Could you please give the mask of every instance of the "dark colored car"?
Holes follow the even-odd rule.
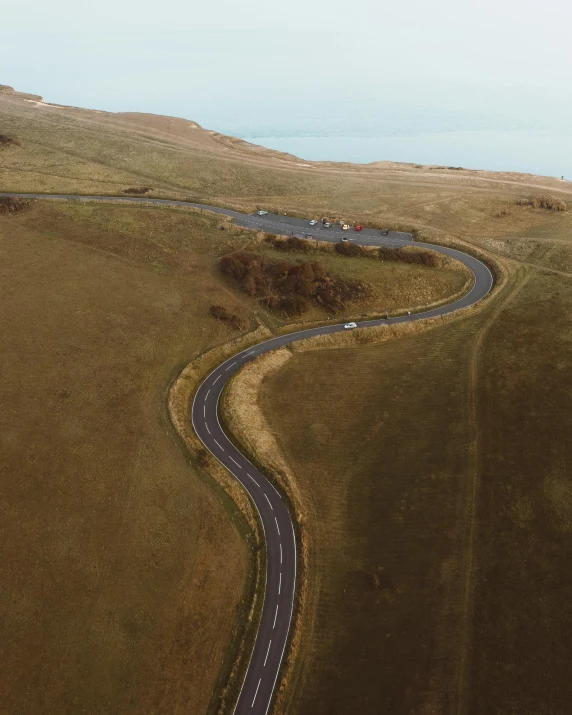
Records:
[[[384,229],[381,231],[381,235],[383,236],[387,236],[389,234],[389,230],[388,229]]]

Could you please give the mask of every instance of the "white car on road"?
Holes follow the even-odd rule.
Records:
[[[262,210],[260,210],[256,213],[260,216],[267,215],[268,213],[269,212]]]
[[[309,225],[313,226],[317,224],[318,223],[317,220],[311,220],[309,223]]]
[[[352,329],[357,328],[357,324],[354,322],[350,322],[346,324],[345,323],[344,328],[345,330],[349,330]]]

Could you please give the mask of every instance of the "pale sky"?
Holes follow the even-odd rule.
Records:
[[[49,101],[113,110],[136,110],[179,115],[224,127],[225,121],[249,121],[262,111],[276,117],[316,111],[317,103],[370,101],[390,103],[405,116],[411,103],[430,112],[461,112],[495,104],[497,113],[511,112],[515,121],[545,114],[548,122],[570,114],[572,78],[572,2],[560,0],[452,0],[398,0],[390,3],[377,0],[290,0],[281,4],[262,0],[202,0],[97,0],[21,0],[3,4],[0,34],[0,82],[43,95]]]

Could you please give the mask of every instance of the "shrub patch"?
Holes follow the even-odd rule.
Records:
[[[273,311],[288,316],[298,316],[306,312],[313,303],[332,313],[340,312],[348,302],[358,302],[371,297],[374,288],[364,281],[347,279],[329,275],[327,270],[319,261],[290,263],[286,261],[271,262],[263,255],[243,252],[223,256],[220,260],[219,265],[222,272],[235,279],[248,295],[259,298],[261,304]]]

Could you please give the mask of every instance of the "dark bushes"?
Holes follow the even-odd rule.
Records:
[[[308,253],[315,249],[315,245],[304,239],[292,235],[285,240],[276,240],[272,237],[267,239],[272,243],[273,247],[279,250]]]
[[[209,466],[209,455],[205,448],[200,447],[196,452],[197,461],[201,467],[206,468]]]
[[[210,309],[211,315],[217,319],[228,323],[234,330],[242,330],[245,326],[245,322],[240,316],[230,313],[224,306],[218,305],[211,305]]]
[[[24,211],[30,204],[29,200],[13,197],[0,197],[0,215],[13,215]]]
[[[0,146],[11,146],[9,145],[17,146],[21,146],[20,142],[16,139],[12,137],[10,137],[6,135],[0,134]]]
[[[338,254],[349,257],[370,257],[370,252],[358,245],[347,241],[343,241],[335,244],[335,250]]]
[[[362,257],[377,258],[384,261],[390,261],[427,266],[428,267],[436,267],[440,265],[440,261],[438,256],[431,252],[417,249],[411,249],[407,250],[400,248],[380,247],[375,251],[368,250],[361,246],[349,242],[335,243],[335,249],[337,254],[352,257]]]
[[[258,254],[240,252],[222,257],[219,264],[222,272],[236,280],[244,291],[253,297],[258,297],[263,305],[276,312],[282,313],[287,316],[301,315],[308,310],[312,302],[333,313],[338,312],[344,308],[346,303],[364,300],[371,295],[372,289],[370,285],[362,281],[351,280],[330,276],[324,266],[318,262],[298,262],[293,264],[285,261],[273,262]]]
[[[566,203],[561,199],[553,197],[548,194],[533,198],[521,199],[516,202],[518,206],[529,206],[533,208],[541,208],[554,211],[566,211],[568,207]]]
[[[352,258],[365,258],[385,260],[432,267],[437,267],[441,265],[441,260],[439,256],[426,250],[414,248],[409,249],[382,247],[376,250],[369,249],[349,241],[343,241],[332,244],[321,244],[296,237],[290,237],[285,240],[267,237],[266,240],[275,248],[283,251],[308,253],[313,252],[329,253],[333,251],[339,255]]]
[[[437,267],[441,264],[438,256],[428,251],[420,250],[405,250],[401,248],[396,248],[380,247],[378,250],[378,258],[381,260],[393,261],[411,264],[421,265],[429,267]]]
[[[152,187],[134,187],[123,190],[123,193],[133,195],[143,195],[148,193],[152,191]]]
[[[309,302],[300,296],[279,297],[279,296],[272,295],[262,299],[261,303],[270,309],[275,312],[280,312],[284,314],[288,317],[303,315],[309,308]]]

